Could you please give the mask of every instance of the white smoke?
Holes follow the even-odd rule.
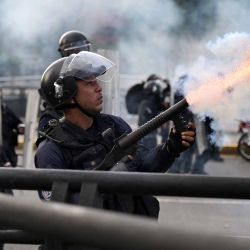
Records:
[[[6,40],[4,49],[7,53],[15,48],[15,55],[19,57],[22,62],[23,67],[28,66],[32,68],[38,64],[46,66],[52,61],[59,57],[57,50],[59,37],[65,32],[69,30],[76,29],[82,31],[91,41],[95,45],[96,41],[94,40],[97,32],[108,26],[114,28],[116,33],[118,43],[116,47],[119,51],[121,56],[121,68],[125,73],[142,74],[148,75],[152,73],[163,74],[164,77],[168,76],[172,71],[176,63],[180,62],[183,58],[188,58],[187,53],[179,54],[176,57],[176,52],[187,51],[185,40],[173,31],[179,30],[181,35],[181,28],[177,29],[183,21],[183,11],[178,7],[174,1],[150,0],[139,1],[129,0],[110,0],[106,1],[100,0],[70,0],[54,1],[46,0],[42,1],[38,0],[25,0],[19,1],[3,0],[0,4],[2,11],[1,16],[2,22],[2,26],[6,31],[4,38]],[[198,45],[195,39],[190,38],[189,41],[195,41],[191,44]],[[39,53],[35,50],[39,44]]]
[[[188,66],[180,65],[176,70],[176,76],[187,74],[188,76],[187,81],[184,82],[182,91],[185,96],[187,96],[191,93],[198,93],[196,97],[198,101],[191,106],[193,112],[199,116],[202,120],[206,115],[214,119],[213,127],[217,130],[223,130],[228,126],[233,124],[237,120],[249,118],[250,100],[250,34],[246,33],[228,33],[221,37],[219,37],[214,41],[209,41],[206,45],[207,51],[206,55],[200,56],[193,64]],[[243,63],[249,65],[249,72],[245,78],[236,85],[225,86],[231,80],[228,76],[232,75],[233,72],[237,72]],[[203,91],[199,91],[202,87]]]
[[[23,66],[35,67],[37,63],[44,66],[59,57],[57,50],[58,40],[62,33],[71,29],[77,29],[81,31],[95,44],[95,34],[106,26],[114,27],[118,38],[117,48],[121,56],[121,67],[125,73],[142,74],[147,75],[153,73],[161,74],[165,77],[172,77],[174,69],[179,63],[190,63],[200,54],[204,51],[205,41],[215,38],[229,32],[235,32],[250,31],[248,10],[250,5],[248,0],[238,0],[204,1],[195,4],[190,1],[177,5],[182,1],[145,0],[141,1],[127,0],[110,0],[106,1],[100,0],[64,0],[60,1],[42,0],[24,0],[20,1],[2,0],[0,6],[1,10],[1,28],[4,32],[5,53],[15,53],[20,59]],[[36,48],[37,44],[41,45],[37,53]]]
[[[115,49],[119,49],[121,73],[145,75],[145,77],[152,73],[159,74],[170,79],[173,89],[177,88],[176,83],[178,78],[183,74],[189,74],[197,79],[189,85],[198,87],[201,82],[206,79],[222,77],[242,60],[249,50],[249,35],[250,31],[249,18],[250,1],[246,0],[175,1],[153,0],[136,1],[132,0],[63,0],[59,1],[43,0],[25,0],[19,1],[1,0],[0,5],[1,23],[0,27],[1,39],[0,45],[1,53],[0,61],[1,65],[0,74],[7,75],[13,74],[9,68],[13,65],[21,67],[20,74],[41,74],[49,64],[60,56],[57,51],[59,38],[65,32],[72,29],[82,31],[95,47],[96,41],[96,34],[108,26],[113,27],[116,33],[117,45]],[[249,90],[248,85],[243,85],[228,92],[221,98],[216,107],[208,101],[216,97],[206,99],[207,103],[195,110],[201,116],[208,114],[218,120],[218,124],[213,125],[220,130],[224,124],[231,124],[232,120],[243,118],[249,111]],[[3,71],[3,66],[11,56],[10,62]],[[185,92],[189,91],[187,86]]]

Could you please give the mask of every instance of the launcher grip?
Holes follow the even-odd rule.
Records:
[[[178,134],[179,133],[180,133],[189,129],[188,127],[188,123],[181,114],[177,114],[176,116],[172,118],[172,120],[174,123],[175,128]]]

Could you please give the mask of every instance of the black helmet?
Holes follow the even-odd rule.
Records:
[[[150,74],[152,75],[149,75],[146,81],[148,81],[160,79],[160,77],[155,74]]]
[[[78,31],[73,30],[65,33],[60,37],[59,42],[59,46],[58,50],[60,53],[62,57],[68,56],[74,53],[77,53],[81,51],[88,51],[90,50],[90,46],[91,44],[87,39],[82,33]]]
[[[39,93],[43,99],[47,102],[50,107],[56,109],[62,109],[66,108],[70,106],[69,101],[76,95],[77,91],[77,87],[76,80],[81,80],[90,81],[94,79],[97,79],[101,81],[110,81],[114,74],[114,70],[115,66],[111,61],[106,58],[95,53],[90,52],[86,51],[82,51],[77,54],[73,54],[67,57],[60,58],[48,66],[42,76],[41,83],[41,88],[39,89]]]
[[[156,98],[157,102],[162,102],[165,98],[166,96],[170,94],[170,85],[168,80],[166,79],[161,79],[161,78],[153,74],[149,76],[143,87],[146,95],[149,96],[153,96]]]
[[[48,103],[50,107],[54,108],[58,108],[61,105],[67,102],[73,98],[77,91],[76,85],[74,79],[70,78],[64,78],[60,79],[60,72],[65,61],[66,61],[67,57],[65,57],[57,60],[51,64],[49,66],[45,71],[42,76],[41,83],[41,88],[39,89],[39,93],[44,100]],[[60,89],[60,86],[63,86],[63,88]],[[72,82],[70,81],[73,80]]]

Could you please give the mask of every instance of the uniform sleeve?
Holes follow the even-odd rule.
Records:
[[[126,165],[127,171],[148,172],[164,172],[170,168],[173,163],[175,159],[166,149],[163,145],[159,145],[159,146],[153,148],[149,148],[144,145],[145,144],[142,138],[138,143],[137,149],[133,159],[132,161],[126,162]],[[129,133],[132,131],[130,126],[122,119],[118,117],[115,117],[116,125],[117,123],[120,130],[120,134],[123,134],[125,132]],[[117,170],[113,168],[112,170],[116,171]]]
[[[163,145],[159,145],[152,149],[146,148],[143,144],[141,140],[139,144],[138,142],[138,148],[134,156],[134,158],[128,165],[130,171],[147,172],[165,172],[170,168],[173,163],[175,159],[175,157],[168,152],[165,146],[164,148]]]
[[[35,166],[36,168],[55,169],[64,169],[65,167],[65,163],[64,158],[60,150],[56,144],[51,141],[50,141],[44,140],[46,141],[41,142],[35,155]],[[51,198],[51,191],[47,190],[39,190],[38,193],[40,198],[43,200],[49,201]]]
[[[35,167],[38,168],[57,169],[64,169],[66,168],[65,163],[65,161],[62,153],[57,145],[53,142],[48,140],[44,140],[44,141],[40,143],[36,153],[35,156]]]

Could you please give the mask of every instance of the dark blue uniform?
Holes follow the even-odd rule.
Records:
[[[155,96],[150,94],[147,98],[141,101],[138,108],[138,126],[141,126],[156,116],[161,112],[165,110],[165,108],[161,107],[158,102]],[[159,132],[158,130],[153,131],[144,137],[144,145],[150,148],[154,147],[158,144],[157,141],[157,134],[161,135],[162,141],[166,141],[167,138],[169,133],[168,126],[168,125],[165,127],[161,127]]]
[[[60,124],[57,129],[52,129],[52,131],[47,134],[52,137],[60,136],[62,143],[58,144],[58,143],[48,138],[42,141],[39,145],[35,157],[35,164],[37,168],[70,169],[74,169],[91,170],[101,162],[114,145],[114,141],[109,138],[107,139],[102,136],[102,132],[109,128],[111,128],[114,134],[114,138],[118,138],[125,133],[131,132],[131,128],[125,121],[118,117],[110,115],[100,114],[94,118],[94,121],[90,129],[84,130],[71,123],[66,121]],[[174,160],[174,156],[170,155],[166,149],[161,145],[150,150],[144,147],[139,145],[134,157],[134,159],[126,164],[126,170],[129,171],[154,172],[164,172],[170,167]],[[131,201],[127,202],[130,197],[126,197],[117,195],[114,199],[114,195],[106,195],[107,199],[105,201],[105,208],[124,212],[149,216],[157,217],[159,211],[158,202],[152,197],[147,196],[139,197],[140,205],[133,206],[128,208],[128,203],[131,204]],[[40,192],[41,199],[50,199],[50,193],[46,192]],[[77,194],[72,198],[72,202],[77,203]]]
[[[140,126],[144,124],[153,118],[159,113],[158,109],[154,96],[151,96],[151,99],[149,96],[148,98],[141,101],[138,108],[138,126]],[[144,145],[150,148],[153,147],[155,147],[157,144],[157,131],[155,130],[145,136],[144,141],[145,142]]]
[[[3,142],[3,146],[1,150],[1,164],[3,164],[9,161],[14,168],[17,164],[17,156],[15,150],[16,145],[17,147],[18,139],[18,125],[22,123],[22,122],[10,108],[4,104],[2,106],[2,130]]]
[[[47,127],[50,120],[55,119],[59,120],[60,119],[63,117],[63,113],[62,111],[58,111],[50,109],[47,107],[41,114],[39,119],[38,130],[38,131],[42,131],[46,130]]]

